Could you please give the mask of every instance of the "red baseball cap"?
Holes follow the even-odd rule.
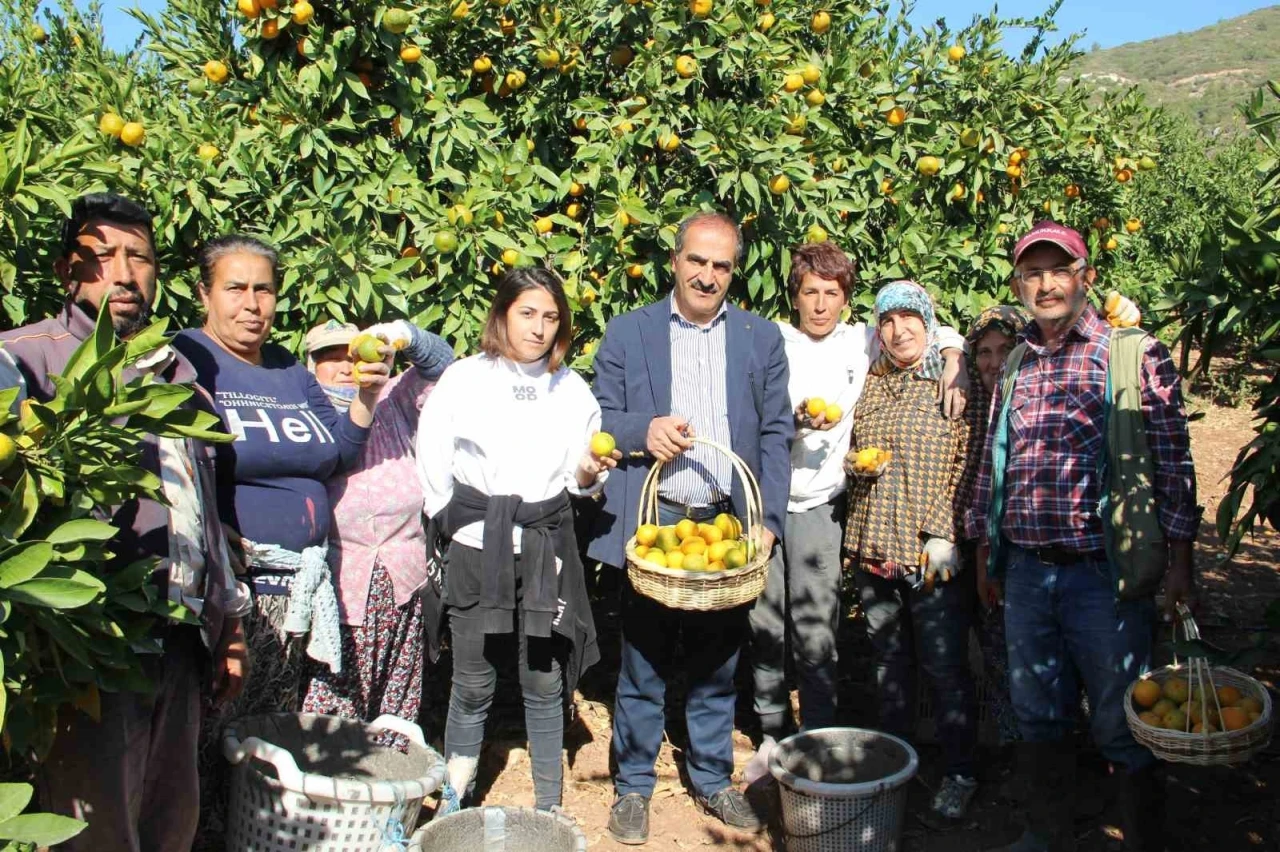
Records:
[[[1014,250],[1013,261],[1015,265],[1028,248],[1038,243],[1049,242],[1063,249],[1074,259],[1087,258],[1088,254],[1086,245],[1079,232],[1049,220],[1044,220],[1039,222],[1017,242]]]

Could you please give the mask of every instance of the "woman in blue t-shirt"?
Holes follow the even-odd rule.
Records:
[[[388,364],[362,365],[361,383],[346,413],[338,411],[308,369],[283,348],[268,342],[277,304],[277,252],[254,238],[232,235],[212,239],[201,252],[199,294],[207,315],[201,329],[181,332],[173,343],[196,367],[199,382],[212,396],[234,443],[219,445],[218,467],[222,518],[238,531],[256,607],[245,623],[252,669],[247,688],[228,716],[298,709],[302,669],[299,650],[289,647],[288,635],[309,634],[305,653],[333,667],[339,665],[337,606],[324,557],[331,515],[325,481],[355,462],[368,437],[377,395],[388,378]]]

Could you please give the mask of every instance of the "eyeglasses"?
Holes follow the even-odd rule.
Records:
[[[1069,283],[1075,274],[1084,269],[1086,264],[1082,258],[1069,265],[1055,268],[1020,271],[1016,271],[1013,276],[1019,283],[1037,287],[1041,285],[1046,278],[1053,284],[1062,285]]]

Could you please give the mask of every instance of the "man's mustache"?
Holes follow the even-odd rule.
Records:
[[[107,301],[130,301],[139,304],[143,302],[141,294],[137,289],[131,287],[116,285],[107,292]]]
[[[709,294],[716,292],[716,288],[714,284],[708,284],[701,281],[701,280],[696,279],[690,282],[692,287],[702,293]]]

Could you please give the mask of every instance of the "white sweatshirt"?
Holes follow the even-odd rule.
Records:
[[[817,396],[842,408],[841,422],[828,431],[798,428],[792,446],[792,475],[788,511],[794,513],[806,511],[831,501],[846,490],[847,483],[843,468],[843,457],[850,447],[854,411],[871,365],[880,354],[879,337],[875,328],[860,322],[852,325],[840,323],[822,340],[815,340],[790,324],[779,322],[789,366],[789,396],[793,411],[803,400]],[[938,330],[941,349],[965,348],[964,337],[945,325]]]
[[[445,371],[422,408],[416,439],[416,464],[424,495],[424,509],[429,518],[443,509],[451,499],[455,482],[468,485],[490,496],[517,495],[529,503],[550,499],[564,489],[575,495],[596,493],[604,484],[607,470],[589,490],[578,487],[575,471],[601,421],[600,407],[585,381],[566,366],[549,375],[545,362],[521,365],[507,359],[476,355],[454,363]],[[460,529],[453,538],[464,545],[482,549],[484,522],[475,522]],[[515,526],[512,540],[518,553],[522,528]]]

